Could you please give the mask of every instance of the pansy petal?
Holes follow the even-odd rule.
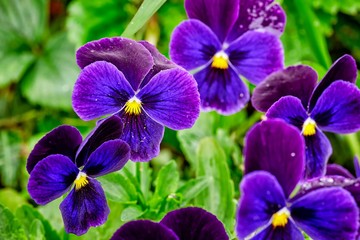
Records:
[[[352,133],[360,129],[360,91],[355,84],[339,80],[333,83],[325,90],[318,100],[312,112],[311,111],[311,116],[322,130],[327,131],[338,133]]]
[[[78,167],[83,166],[89,157],[91,153],[93,153],[100,145],[109,140],[117,139],[121,136],[122,132],[123,126],[121,119],[117,116],[112,116],[98,122],[95,128],[92,130],[79,147],[76,158],[76,163]]]
[[[338,176],[342,176],[351,179],[355,177],[346,169],[340,165],[336,164],[327,164],[326,169],[326,175],[329,176],[335,175]]]
[[[153,77],[150,81],[136,96],[141,100],[143,109],[153,119],[159,123],[175,130],[179,130],[192,127],[199,115],[200,109],[200,98],[196,82],[192,75],[183,69],[175,68],[174,69],[164,70]]]
[[[274,176],[267,172],[263,171],[255,171],[244,176],[240,185],[241,198],[240,199],[236,219],[236,232],[239,239],[243,239],[253,233],[260,227],[265,227],[270,222],[272,215],[281,209],[286,206],[284,193],[282,188]]]
[[[249,92],[247,87],[236,72],[231,67],[225,70],[213,68],[209,65],[208,67],[197,73],[194,76],[198,84],[198,88],[200,93],[201,102],[201,106],[203,111],[215,110],[222,114],[227,115],[235,113],[239,111],[246,105],[249,100]]]
[[[99,226],[105,223],[108,215],[110,211],[106,201],[105,194],[99,182],[94,179],[88,178],[88,183],[84,186],[76,191],[75,187],[63,201],[60,205],[62,216],[64,223],[66,233],[72,233],[77,235],[81,235],[86,233],[90,227],[94,227]]]
[[[110,240],[167,240],[180,240],[172,230],[161,224],[147,220],[137,220],[135,221],[131,221],[126,223],[117,230],[111,238]]]
[[[255,88],[251,101],[253,106],[259,111],[266,112],[272,105],[274,103],[282,97],[289,95],[294,96],[300,99],[303,106],[306,109],[311,95],[317,83],[317,73],[310,67],[303,65],[299,65],[297,66],[291,66],[283,70],[278,71],[271,74]]]
[[[180,240],[225,240],[230,238],[227,235],[224,227],[222,223],[218,220],[216,216],[208,212],[203,209],[195,207],[188,207],[169,212],[161,221],[160,223],[166,226],[174,231]]]
[[[360,178],[360,164],[359,160],[357,156],[355,156],[353,162],[354,160],[354,167],[357,179],[358,178]]]
[[[105,38],[87,43],[77,50],[76,56],[78,64],[82,69],[94,62],[99,61],[105,61],[111,63],[116,66],[118,70],[122,72],[131,85],[134,90],[137,90],[141,82],[151,69],[154,63],[153,59],[149,51],[141,44],[133,40],[119,37],[113,38]]]
[[[46,157],[53,154],[60,154],[66,156],[75,162],[75,156],[76,152],[80,145],[82,141],[82,137],[79,131],[75,128],[71,126],[63,125],[54,129],[48,133],[35,145],[28,158],[26,167],[28,172],[31,173],[31,172],[37,163]]]
[[[129,144],[131,151],[131,155],[130,159],[134,161],[148,161],[155,157],[159,154],[160,148],[160,143],[163,137],[164,131],[164,127],[160,124],[156,122],[149,117],[143,112],[137,116],[132,115],[128,115],[121,111],[120,116],[122,119],[124,124],[124,128],[122,136],[120,138]]]
[[[259,170],[263,170],[268,172],[275,176],[282,187],[286,196],[288,197],[302,177],[305,161],[305,151],[304,140],[299,130],[279,119],[270,119],[257,124],[246,134],[244,154],[245,158],[245,174]]]
[[[82,171],[91,177],[97,177],[119,170],[126,164],[130,157],[130,149],[129,145],[122,140],[118,139],[119,140],[110,140],[104,143],[100,146],[91,154]]]
[[[293,220],[289,220],[285,227],[279,227],[275,228],[274,229],[272,225],[270,225],[259,233],[255,235],[252,239],[271,240],[289,240],[287,239],[296,240],[303,240],[304,238],[302,233],[301,232],[292,221]]]
[[[33,170],[30,175],[28,186],[28,191],[30,195],[34,200],[38,204],[44,205],[50,202],[63,195],[69,188],[73,183],[76,178],[79,171],[73,162],[68,157],[59,154],[55,154],[47,157],[38,163]]]
[[[187,20],[178,25],[173,32],[171,37],[170,44],[170,56],[172,61],[181,66],[187,70],[193,70],[210,63],[211,59],[217,52],[221,50],[221,45],[219,41],[211,29],[201,22],[197,20]]]
[[[309,111],[312,111],[316,104],[319,98],[326,89],[334,82],[338,80],[341,80],[352,83],[355,83],[357,76],[357,68],[355,59],[351,56],[346,54],[338,59],[330,68],[324,77],[313,92],[309,105]]]
[[[107,114],[112,114],[118,112],[133,95],[135,94],[129,83],[123,74],[113,64],[102,61],[98,61],[85,67],[80,74],[75,84],[72,97],[73,108],[80,118],[84,120],[91,120],[95,118],[103,116]]]
[[[221,0],[185,0],[185,7],[188,17],[192,19],[197,19],[199,20],[211,28],[213,32],[217,35],[220,41],[223,42],[227,34],[230,30],[235,22],[238,16],[239,12],[239,0],[229,0],[225,1]]]
[[[232,65],[236,68],[237,72],[243,76],[253,84],[257,84],[264,80],[268,75],[283,68],[284,62],[284,57],[282,43],[277,37],[269,33],[265,33],[254,31],[247,32],[231,44],[225,51],[229,55],[229,59]]]
[[[357,235],[359,213],[355,202],[349,192],[341,188],[335,187],[329,187],[315,190],[294,201],[291,206],[291,215],[297,226],[298,226],[308,235],[312,238],[321,240],[334,239],[355,239],[356,233]]]

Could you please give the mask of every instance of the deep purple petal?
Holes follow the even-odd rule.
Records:
[[[34,200],[38,204],[44,205],[52,201],[66,193],[76,178],[79,171],[73,162],[68,157],[59,154],[55,154],[47,157],[38,163],[34,168],[30,175],[28,186],[28,191],[30,195]]]
[[[216,216],[208,212],[203,209],[195,207],[187,207],[170,212],[162,219],[160,223],[166,226],[174,231],[179,238],[179,240],[225,240],[230,238],[227,235],[224,227],[222,223],[218,220]]]
[[[269,173],[264,171],[255,171],[244,176],[240,185],[241,199],[240,197],[236,219],[236,232],[239,239],[243,239],[252,233],[260,227],[264,227],[270,222],[272,215],[287,205],[284,193],[282,188],[275,177]]]
[[[271,106],[274,103],[282,97],[289,95],[294,96],[300,99],[303,106],[306,109],[311,95],[317,83],[317,73],[310,67],[303,65],[296,66],[291,66],[283,70],[278,71],[271,74],[262,82],[255,88],[251,101],[253,106],[259,111],[266,112]]]
[[[317,124],[322,130],[327,131],[338,133],[352,133],[360,129],[360,91],[355,84],[343,81],[336,81],[329,86],[323,93],[319,98],[312,112],[311,113],[311,117],[315,120]]]
[[[225,1],[221,0],[185,0],[185,8],[188,16],[192,19],[198,19],[211,28],[214,33],[218,36],[220,42],[223,42],[226,36],[232,27],[236,20],[238,16],[239,12],[239,0],[229,0]]]
[[[299,130],[292,126],[287,124],[283,121],[278,119],[270,119],[255,125],[247,134],[245,140],[245,145],[244,154],[245,158],[244,162],[245,168],[245,174],[259,170],[267,171],[276,177],[279,183],[282,187],[287,198],[288,197],[302,177],[303,175],[305,160],[305,151],[304,140]]]
[[[248,1],[240,0],[240,10],[238,18],[225,41],[230,42],[237,38],[241,35],[249,30],[254,30],[265,31],[273,34],[277,36],[280,36],[284,30],[285,26],[286,16],[284,11],[279,4],[275,3],[273,4],[274,0],[246,0]]]
[[[139,116],[130,115],[126,115],[123,111],[120,116],[122,119],[124,124],[124,128],[123,133],[121,137],[122,140],[129,144],[131,151],[131,155],[130,159],[134,161],[148,161],[155,157],[159,154],[160,148],[160,143],[163,137],[164,131],[164,127],[158,123],[153,120],[143,112]]]
[[[112,114],[118,112],[123,107],[127,100],[134,96],[134,91],[125,77],[113,64],[103,61],[99,61],[85,67],[80,74],[75,84],[72,97],[72,102],[74,110],[82,120],[91,120],[95,118],[103,116],[107,114]]]
[[[192,75],[183,69],[175,68],[174,69],[164,70],[154,76],[148,84],[139,92],[137,96],[142,102],[142,107],[150,117],[159,123],[175,130],[179,130],[192,127],[199,115],[200,109],[200,98],[196,82]]]
[[[204,65],[209,64],[212,58],[217,52],[221,50],[221,45],[219,41],[213,32],[206,25],[201,22],[197,20],[188,20],[183,22],[178,26],[175,29],[172,34],[170,42],[170,56],[173,61],[177,64],[183,67],[187,70],[193,70]]]
[[[200,94],[202,110],[207,111],[211,110],[215,110],[222,114],[227,115],[235,113],[239,111],[246,105],[249,100],[249,91],[247,87],[236,72],[231,67],[225,70],[213,68],[209,65],[208,67],[195,74],[194,76],[198,84]]]
[[[272,224],[266,228],[258,234],[254,236],[255,237],[251,239],[272,240],[290,240],[288,239],[295,240],[303,240],[304,238],[302,233],[301,232],[291,220],[290,219],[283,229],[282,227],[273,228]]]
[[[312,238],[321,240],[336,239],[355,239],[356,233],[357,235],[359,213],[355,202],[349,192],[341,188],[335,187],[331,187],[329,188],[324,188],[313,191],[296,200],[291,206],[291,215],[296,224],[308,235]]]
[[[65,231],[68,233],[73,233],[77,235],[81,235],[86,233],[90,227],[94,227],[99,226],[105,223],[108,215],[110,211],[106,201],[105,194],[99,182],[94,179],[88,178],[88,184],[78,190],[73,189],[60,205],[59,209],[60,208],[62,215],[65,227]]]
[[[31,173],[31,172],[37,163],[46,157],[53,154],[61,154],[70,158],[75,163],[75,156],[76,152],[80,145],[82,141],[82,137],[79,131],[75,128],[71,126],[62,125],[54,129],[48,133],[35,145],[28,158],[26,167],[28,172]]]
[[[252,83],[257,84],[264,80],[268,75],[283,68],[284,62],[284,57],[282,43],[277,37],[269,33],[265,33],[254,31],[247,32],[231,44],[226,50],[226,52],[229,56],[230,62],[236,69],[238,73],[245,77]]]
[[[154,62],[150,52],[141,44],[133,40],[119,37],[113,38],[105,38],[87,43],[77,50],[76,56],[78,64],[82,69],[94,62],[99,61],[105,61],[113,64],[123,73],[125,77],[130,83],[133,89],[137,90],[141,82],[153,66]]]
[[[104,143],[99,147],[91,154],[82,171],[91,177],[97,177],[119,170],[126,164],[130,157],[130,148],[128,144],[123,141],[118,139],[119,140],[110,140]]]
[[[357,179],[358,178],[360,178],[360,165],[359,160],[357,156],[355,156],[353,162],[354,160],[354,167]]]
[[[76,158],[76,163],[78,167],[83,166],[89,158],[90,154],[96,150],[100,145],[109,140],[117,139],[122,135],[123,125],[121,119],[117,116],[112,116],[98,122],[95,128],[92,130],[79,147]]]
[[[147,220],[137,220],[135,221],[131,221],[125,224],[115,232],[111,239],[112,240],[180,240],[172,230],[161,224]]]
[[[348,178],[354,178],[354,176],[346,169],[340,165],[336,164],[327,164],[326,169],[326,175],[329,176],[335,175],[338,176],[342,176]]]
[[[357,76],[357,68],[355,60],[352,56],[348,55],[344,55],[337,60],[330,68],[327,73],[315,89],[310,101],[309,108],[310,112],[315,107],[316,103],[324,91],[334,82],[338,80],[341,80],[352,83],[355,83]]]

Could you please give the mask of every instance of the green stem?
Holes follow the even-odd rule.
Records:
[[[347,142],[351,151],[353,156],[358,155],[356,156],[360,156],[360,143],[358,138],[356,134],[357,133],[353,133],[353,134],[344,135],[344,138]]]

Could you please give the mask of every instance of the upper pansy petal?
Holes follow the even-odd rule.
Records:
[[[173,32],[171,37],[170,44],[170,51],[169,53],[172,61],[181,66],[187,70],[193,70],[210,63],[211,60],[216,53],[221,50],[221,45],[219,41],[215,35],[208,26],[197,20],[187,20],[178,25]]]
[[[82,70],[75,84],[72,96],[72,102],[74,110],[82,120],[89,120],[109,114],[112,114],[118,112],[125,105],[126,101],[132,97],[135,94],[129,83],[123,74],[113,64],[102,61],[98,61],[87,66]]]
[[[167,240],[180,240],[176,234],[172,230],[168,228],[164,225],[147,220],[137,220],[135,221],[131,221],[126,223],[117,230],[111,238],[111,240]]]
[[[357,76],[357,68],[355,59],[349,55],[344,55],[337,60],[330,68],[324,77],[318,85],[314,91],[311,97],[309,105],[309,109],[311,112],[319,98],[322,94],[334,81],[341,80],[352,83],[355,83]]]
[[[108,215],[110,211],[106,201],[105,194],[99,182],[93,179],[87,177],[87,181],[88,181],[86,185],[77,190],[74,188],[69,194],[63,201],[60,205],[60,209],[63,219],[66,232],[71,233],[78,235],[81,235],[86,233],[90,227],[94,227],[99,226],[105,223]]]
[[[257,110],[265,112],[278,100],[282,97],[289,95],[294,96],[300,99],[302,104],[306,109],[311,95],[317,83],[317,73],[310,67],[303,65],[299,65],[297,66],[291,66],[283,70],[278,71],[271,74],[263,81],[257,85],[255,89],[251,100],[253,105]]]
[[[225,51],[229,56],[230,63],[235,67],[238,73],[245,77],[252,83],[257,84],[264,80],[268,75],[283,68],[284,62],[284,57],[282,43],[277,37],[269,33],[266,33],[254,31],[249,31],[244,34],[235,41],[231,43]]]
[[[76,157],[76,163],[78,167],[83,166],[89,157],[91,153],[93,153],[100,145],[109,140],[117,139],[122,135],[123,125],[121,119],[117,116],[112,116],[98,122],[96,126],[89,134],[82,143],[79,148]]]
[[[287,124],[283,121],[278,119],[270,119],[257,124],[246,134],[244,154],[245,158],[244,162],[245,168],[245,174],[259,170],[267,171],[277,178],[278,182],[282,187],[286,196],[288,197],[302,177],[305,163],[305,149],[304,140],[299,130],[292,126]]]
[[[161,221],[160,223],[166,226],[174,231],[179,238],[179,240],[225,240],[230,238],[227,235],[224,227],[222,223],[218,220],[216,216],[208,212],[203,209],[195,207],[188,207],[169,212]]]
[[[70,158],[75,163],[75,156],[76,152],[80,145],[82,141],[82,137],[79,131],[75,128],[71,126],[63,125],[54,129],[48,133],[42,138],[39,141],[34,147],[30,154],[28,158],[26,167],[28,172],[31,173],[31,172],[37,163],[46,157],[53,154],[61,154]]]
[[[28,191],[30,195],[34,200],[38,204],[44,205],[50,202],[63,195],[69,188],[73,183],[76,178],[79,171],[73,162],[68,157],[59,154],[55,154],[47,157],[38,163],[33,170],[30,175],[28,186]]]
[[[174,130],[180,130],[186,128],[190,128],[195,122],[199,115],[200,109],[200,98],[196,82],[192,75],[184,70],[179,68],[173,68],[175,69],[164,70],[155,75],[145,87],[136,95],[142,101],[142,107],[149,116],[156,121]]]
[[[220,41],[223,42],[226,36],[232,27],[236,20],[238,16],[239,12],[239,0],[229,0],[225,1],[221,0],[185,0],[185,7],[188,17],[192,19],[197,19],[199,20],[211,28],[213,32],[217,35]]]
[[[338,176],[342,176],[348,178],[354,178],[354,176],[346,169],[340,165],[336,164],[327,164],[326,167],[326,175],[329,176],[335,175]]]
[[[286,206],[285,197],[283,190],[274,176],[267,172],[263,171],[255,171],[244,176],[240,185],[241,199],[240,197],[236,219],[236,226],[235,230],[239,239],[243,239],[253,233],[258,229],[265,226],[270,223],[272,216],[281,209]]]
[[[330,187],[315,190],[303,196],[292,203],[291,208],[291,215],[296,224],[308,235],[312,238],[321,240],[334,239],[355,239],[358,227],[359,212],[355,202],[350,193],[343,189],[338,187]],[[329,201],[329,196],[331,196],[331,201]]]
[[[315,120],[317,124],[322,130],[327,131],[338,133],[351,133],[356,131],[360,129],[360,91],[355,84],[339,80],[331,84],[323,93],[319,98],[310,116]]]
[[[289,240],[287,239],[296,240],[303,240],[304,238],[302,233],[301,232],[292,221],[293,220],[289,220],[287,224],[283,227],[278,227],[274,228],[271,224],[266,228],[257,234],[252,238],[250,239],[273,240]]]
[[[125,77],[130,83],[134,90],[137,90],[141,82],[153,66],[154,62],[150,52],[141,44],[133,40],[119,37],[113,38],[105,38],[87,43],[77,50],[76,56],[78,64],[82,69],[94,62],[99,61],[104,61],[109,62],[116,66],[124,75]]]

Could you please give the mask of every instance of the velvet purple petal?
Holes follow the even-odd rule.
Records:
[[[343,81],[336,81],[329,86],[323,93],[319,98],[312,112],[311,111],[311,116],[322,130],[327,131],[338,133],[352,133],[358,131],[360,128],[360,91],[355,84]]]
[[[37,163],[46,157],[53,154],[61,154],[70,158],[75,163],[75,156],[76,152],[80,145],[82,141],[82,137],[79,131],[75,128],[71,126],[62,125],[54,129],[48,133],[42,138],[39,141],[34,147],[30,154],[28,158],[26,167],[28,172],[31,173],[31,172]]]
[[[335,175],[338,176],[342,176],[346,178],[350,178],[351,179],[355,177],[346,169],[340,165],[336,164],[327,164],[326,169],[326,175],[329,176]]]
[[[310,112],[314,108],[319,98],[322,94],[334,81],[341,80],[352,83],[355,83],[357,76],[357,68],[355,60],[352,56],[348,55],[344,55],[335,62],[333,64],[328,71],[316,88],[313,93],[310,101],[309,108]]]
[[[283,68],[284,62],[284,57],[282,43],[277,37],[269,33],[265,33],[254,31],[248,31],[230,45],[225,51],[229,55],[229,59],[231,63],[236,69],[238,73],[247,78],[252,84],[257,84],[264,80],[268,75]]]
[[[235,113],[239,111],[246,105],[249,100],[249,92],[247,87],[236,72],[231,67],[225,70],[213,68],[209,66],[194,75],[197,82],[201,100],[201,106],[203,111],[215,110],[222,114],[227,115]]]
[[[302,233],[292,221],[293,220],[289,220],[287,224],[283,228],[279,227],[275,228],[271,225],[266,228],[258,234],[256,235],[252,238],[250,239],[273,240],[290,240],[288,239],[295,240],[303,240],[304,238]]]
[[[357,233],[358,225],[359,212],[355,202],[350,193],[343,189],[336,187],[332,187],[330,188],[324,188],[313,191],[298,199],[291,205],[291,215],[296,224],[308,235],[312,238],[321,240],[336,239],[354,239]]]
[[[353,162],[354,160],[354,167],[357,179],[358,178],[360,178],[360,165],[359,160],[357,156],[355,156]]]
[[[279,4],[275,3],[274,4],[274,0],[251,0],[243,1],[245,0],[240,0],[240,10],[238,18],[228,36],[226,40],[227,42],[231,42],[240,36],[244,33],[250,30],[254,30],[265,31],[273,34],[277,36],[280,36],[284,30],[285,26],[286,16],[284,11]]]
[[[56,199],[66,193],[76,178],[79,171],[73,162],[68,157],[59,154],[55,154],[47,157],[38,163],[33,170],[30,175],[28,186],[28,191],[30,195],[34,200],[38,204],[44,205]]]
[[[179,238],[179,240],[225,240],[229,238],[222,223],[218,220],[216,216],[208,212],[203,209],[195,207],[188,207],[169,212],[161,221],[160,223],[166,226],[174,231]]]
[[[135,221],[131,221],[125,224],[118,229],[111,238],[111,240],[180,240],[172,230],[161,224],[147,220],[137,220]]]
[[[214,33],[218,36],[220,42],[223,42],[227,34],[230,30],[235,22],[238,16],[239,12],[239,0],[229,0],[225,1],[221,0],[185,0],[185,8],[189,18],[194,19],[198,19],[211,28]]]
[[[122,72],[131,85],[134,90],[137,90],[141,82],[153,66],[154,62],[150,52],[141,44],[133,40],[119,37],[113,38],[105,38],[95,41],[90,42],[78,49],[76,54],[77,62],[81,69],[96,61],[105,61],[111,63],[116,66],[118,70]]]
[[[130,157],[130,149],[129,145],[122,140],[118,139],[119,140],[110,140],[104,143],[99,147],[91,154],[82,171],[86,173],[89,176],[94,178],[119,170],[126,164]]]
[[[300,99],[303,106],[306,109],[311,95],[317,83],[317,73],[310,67],[303,65],[296,66],[291,66],[283,70],[275,72],[270,75],[262,82],[255,88],[251,101],[253,106],[259,111],[266,112],[272,105],[274,103],[282,97],[289,95],[294,96]]]
[[[122,132],[123,126],[121,119],[117,116],[112,116],[98,122],[96,126],[89,134],[82,143],[79,148],[77,152],[76,159],[76,163],[78,167],[83,166],[89,158],[90,154],[96,150],[100,145],[109,140],[117,139],[121,136]]]
[[[105,223],[108,215],[110,211],[106,201],[105,194],[99,182],[96,180],[88,177],[88,184],[78,190],[73,189],[60,205],[60,209],[64,223],[66,233],[72,233],[77,235],[81,235],[86,233],[90,227],[94,227],[99,226]]]
[[[164,127],[158,123],[153,120],[148,116],[144,112],[137,116],[127,115],[121,111],[120,116],[122,119],[124,124],[124,128],[122,136],[120,138],[129,144],[131,151],[131,155],[130,159],[134,161],[149,161],[158,155],[160,150],[160,143],[163,137],[164,131]]]
[[[294,127],[285,123],[284,121],[276,119],[270,119],[255,125],[247,134],[245,140],[245,145],[244,154],[245,158],[244,162],[245,168],[245,174],[259,170],[263,170],[268,172],[275,176],[283,189],[286,197],[288,197],[302,177],[303,175],[305,160],[305,151],[304,140],[300,133],[300,131]]]
[[[84,120],[90,120],[109,114],[113,114],[122,109],[126,102],[135,94],[129,83],[123,74],[113,64],[102,61],[98,61],[84,68],[80,74],[75,84],[72,97],[73,108],[80,118]]]
[[[197,20],[187,20],[178,25],[173,32],[171,37],[170,44],[170,56],[173,61],[187,70],[193,70],[205,65],[210,64],[211,60],[216,53],[221,50],[221,45],[219,41],[215,35],[208,26]]]
[[[150,81],[136,96],[142,101],[142,106],[146,113],[153,119],[159,123],[175,130],[179,130],[192,127],[199,115],[200,109],[200,98],[196,82],[192,75],[184,70],[179,68],[173,68],[175,69],[164,70],[153,77]]]
[[[241,198],[240,199],[236,219],[236,226],[235,230],[239,239],[243,239],[251,234],[260,227],[265,227],[270,222],[272,215],[281,209],[286,206],[286,199],[282,188],[274,176],[267,172],[263,171],[255,171],[244,176],[240,185]]]

